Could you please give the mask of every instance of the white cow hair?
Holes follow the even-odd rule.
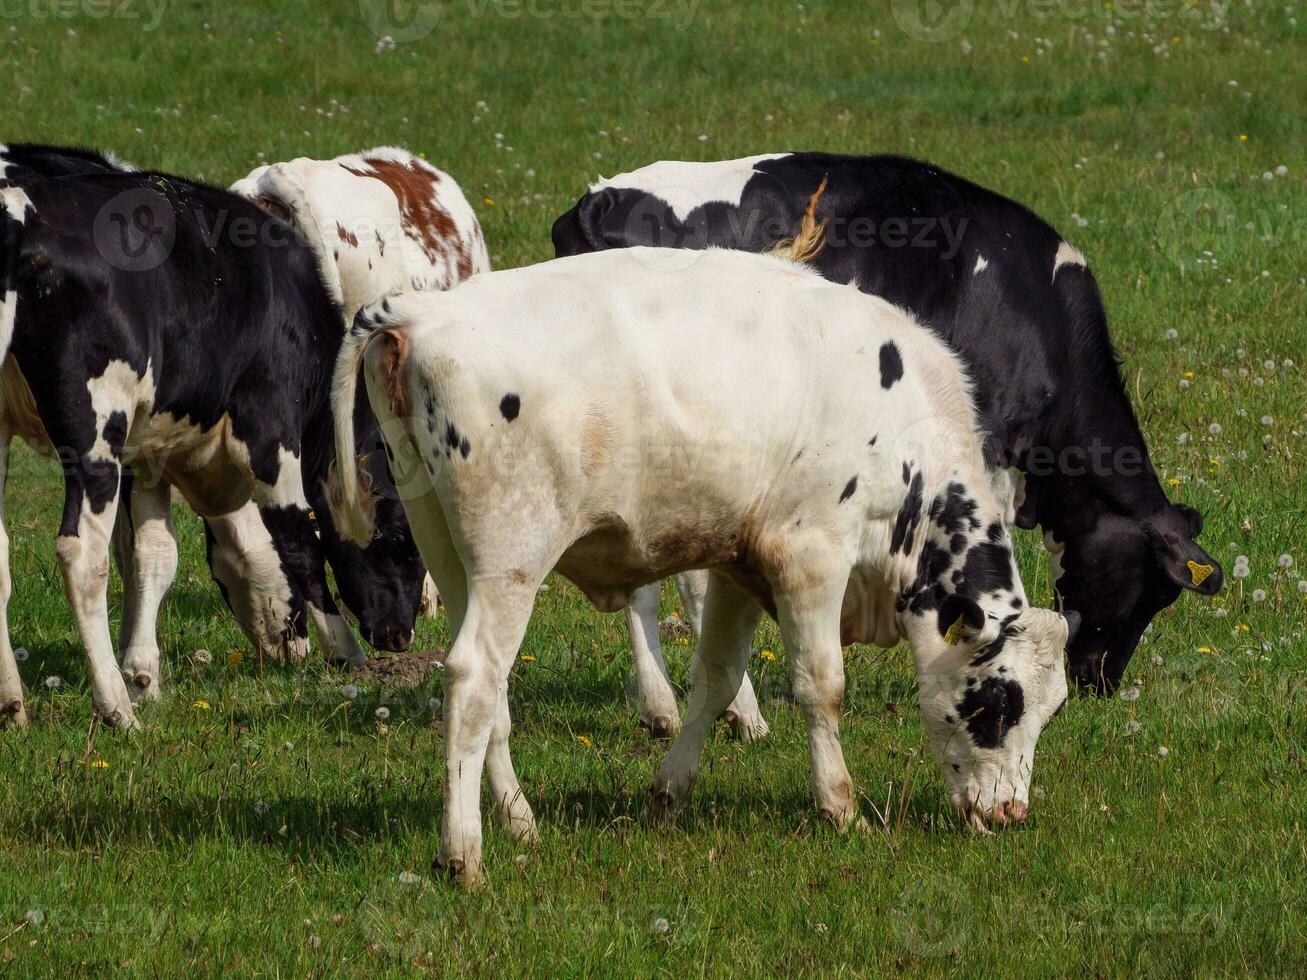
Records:
[[[591,193],[609,188],[638,190],[655,195],[668,204],[679,221],[684,221],[693,210],[715,201],[738,208],[746,184],[754,176],[757,163],[791,156],[791,153],[768,153],[733,160],[709,162],[661,161],[636,170],[601,179],[590,185]]]

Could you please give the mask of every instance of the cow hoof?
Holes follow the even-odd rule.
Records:
[[[654,740],[664,741],[669,740],[676,734],[677,726],[673,718],[663,713],[653,718],[651,723],[642,723],[642,726],[647,728]]]
[[[434,863],[435,870],[443,873],[454,884],[467,888],[477,888],[484,884],[484,878],[478,867],[469,868],[463,858],[447,858],[438,855]]]
[[[649,821],[655,823],[665,823],[673,821],[679,810],[679,805],[677,800],[669,790],[665,788],[659,789],[652,785],[649,788],[650,802],[647,812]]]
[[[745,716],[740,716],[736,711],[728,709],[723,716],[734,737],[742,741],[749,742],[761,740],[769,734],[769,726],[759,713]]]
[[[139,730],[139,725],[135,718],[134,713],[129,709],[116,708],[110,711],[102,710],[98,712],[102,723],[105,727],[125,731]]]
[[[23,703],[20,698],[14,698],[0,706],[0,728],[9,727],[25,727],[27,723],[27,718]]]

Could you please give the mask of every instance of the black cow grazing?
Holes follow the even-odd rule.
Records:
[[[139,554],[143,525],[154,525],[146,541],[172,549],[173,559],[137,561],[170,583],[176,555],[166,523],[169,483],[204,517],[230,515],[253,498],[281,565],[305,600],[328,650],[351,650],[354,663],[363,657],[328,593],[323,558],[331,559],[343,597],[369,633],[412,634],[422,575],[415,548],[401,516],[373,549],[341,545],[320,506],[321,540],[311,519],[330,460],[329,380],[341,339],[341,312],[326,294],[312,251],[297,241],[288,226],[238,196],[171,175],[147,172],[99,172],[49,178],[24,167],[8,147],[0,174],[0,357],[4,357],[4,448],[15,433],[56,449],[65,476],[65,504],[56,548],[65,586],[89,660],[96,710],[107,723],[128,727],[136,722],[126,680],[142,691],[158,685],[157,664],[115,663],[107,615],[108,554],[124,465],[134,469],[131,515]],[[13,723],[26,720],[5,622],[0,650],[0,714]],[[147,618],[152,639],[154,609],[129,607],[124,630]],[[11,587],[5,553],[0,595],[6,604]],[[93,155],[70,151],[60,159],[83,163]]]
[[[1194,542],[1204,523],[1196,509],[1166,499],[1127,396],[1097,285],[1082,255],[1036,214],[1005,197],[928,164],[895,156],[849,156],[821,153],[783,153],[715,163],[662,162],[598,183],[554,223],[552,235],[557,255],[636,245],[762,250],[795,232],[815,188],[827,181],[820,214],[827,222],[827,247],[810,262],[832,281],[849,282],[907,309],[963,353],[974,376],[981,422],[991,435],[985,450],[991,467],[1012,467],[1026,477],[1015,521],[1025,529],[1040,525],[1052,556],[1055,584],[1067,610],[1079,612],[1084,622],[1068,656],[1077,683],[1102,693],[1115,689],[1146,626],[1186,588],[1212,595],[1224,581],[1219,564]]]

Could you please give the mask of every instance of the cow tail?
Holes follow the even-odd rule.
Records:
[[[767,251],[770,256],[804,264],[816,257],[824,248],[826,243],[825,234],[827,219],[823,218],[819,223],[816,219],[817,210],[821,198],[827,187],[828,180],[825,176],[811,197],[801,220],[799,231],[794,238],[779,241]]]
[[[0,176],[0,363],[7,356],[14,337],[17,306],[18,272],[21,257],[23,228],[31,203],[26,193],[17,185],[5,183]]]
[[[335,366],[331,394],[331,407],[334,420],[336,455],[328,474],[326,493],[334,525],[341,536],[365,548],[375,534],[375,511],[378,498],[356,452],[354,413],[359,373],[369,345],[379,335],[375,332],[381,324],[372,307],[365,307],[356,315],[354,323],[344,337]],[[389,313],[388,303],[383,301],[382,307]]]

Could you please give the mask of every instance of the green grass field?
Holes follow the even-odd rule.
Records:
[[[0,975],[69,975],[650,974],[1302,974],[1307,968],[1307,594],[1307,441],[1307,283],[1306,4],[958,1],[921,29],[911,1],[446,0],[387,26],[382,2],[204,2],[74,1],[55,19],[46,0],[0,5],[1,137],[107,147],[135,162],[228,183],[264,160],[333,155],[380,143],[404,143],[456,175],[480,213],[497,267],[549,259],[549,223],[595,178],[664,158],[716,159],[772,150],[898,151],[931,159],[1034,206],[1089,257],[1104,292],[1134,401],[1170,492],[1208,515],[1202,543],[1227,565],[1246,554],[1252,572],[1211,601],[1188,595],[1154,623],[1127,676],[1137,700],[1074,698],[1041,740],[1029,824],[984,840],[959,826],[923,739],[907,650],[850,649],[843,743],[874,834],[841,838],[814,819],[805,742],[774,626],[758,638],[778,659],[758,666],[773,734],[754,746],[713,738],[690,811],[676,827],[645,826],[643,790],[663,752],[637,729],[625,692],[629,663],[622,617],[596,613],[561,580],[543,594],[513,682],[517,768],[541,824],[543,844],[528,851],[489,831],[485,891],[465,895],[433,877],[442,790],[440,735],[428,705],[440,678],[407,693],[365,683],[356,702],[340,693],[349,679],[323,666],[228,663],[242,642],[206,575],[198,520],[178,507],[183,566],[162,617],[167,697],[142,711],[143,734],[93,732],[83,656],[59,583],[52,543],[61,494],[57,471],[25,450],[17,454],[8,494],[16,593],[9,616],[30,696],[31,728],[0,734]],[[1026,534],[1022,556],[1031,597],[1049,599],[1048,568]],[[419,645],[444,645],[445,623],[423,622]],[[691,647],[671,644],[681,680]]]

